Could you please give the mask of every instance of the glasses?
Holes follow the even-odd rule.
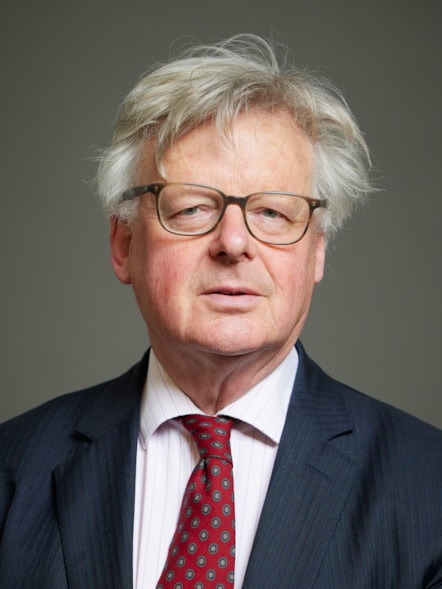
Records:
[[[187,236],[199,236],[209,233],[215,229],[220,222],[228,205],[233,204],[241,208],[247,229],[252,236],[262,242],[274,245],[289,245],[301,240],[307,231],[313,212],[320,207],[326,207],[326,202],[292,193],[278,192],[258,192],[244,197],[228,196],[219,190],[208,186],[189,183],[155,183],[131,188],[122,194],[122,200],[128,200],[149,193],[155,196],[157,216],[162,227],[170,233]]]

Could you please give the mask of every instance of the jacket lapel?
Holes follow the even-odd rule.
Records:
[[[133,582],[132,566],[133,521],[135,486],[136,449],[139,421],[139,401],[147,367],[147,356],[141,363],[117,380],[104,385],[85,418],[80,421],[73,435],[78,443],[75,455],[55,470],[55,487],[58,515],[69,588],[76,589],[91,587],[95,589],[130,588]]]
[[[323,558],[360,469],[349,457],[351,435],[352,427],[337,383],[328,377],[312,362],[307,358],[301,346],[298,346],[300,361],[295,385],[268,492],[261,516],[244,583],[242,589],[249,589],[258,587],[287,589],[297,587],[308,589],[313,586]]]

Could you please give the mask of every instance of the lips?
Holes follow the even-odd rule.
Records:
[[[250,294],[245,291],[215,291],[216,293],[228,296],[237,296]]]
[[[215,294],[229,296],[242,296],[247,295],[252,296],[256,296],[257,294],[256,292],[248,288],[244,288],[240,287],[241,288],[231,287],[214,287],[216,288],[211,288],[204,292],[204,294]]]
[[[203,298],[209,309],[217,313],[227,314],[246,313],[251,312],[263,297],[255,290],[247,286],[241,285],[232,285],[220,284],[213,287],[203,289]]]

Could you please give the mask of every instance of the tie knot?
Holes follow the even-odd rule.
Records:
[[[232,463],[232,459],[230,451],[230,437],[232,425],[232,419],[224,416],[208,416],[196,414],[194,415],[188,415],[178,418],[183,424],[192,436],[197,445],[200,457],[203,458],[215,457]]]

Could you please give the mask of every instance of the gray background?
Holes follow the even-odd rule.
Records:
[[[1,78],[1,324],[0,419],[6,419],[49,398],[115,376],[137,360],[147,346],[145,330],[129,288],[120,285],[113,276],[109,261],[107,224],[101,216],[91,183],[94,173],[93,154],[110,141],[111,125],[119,103],[145,69],[154,61],[167,58],[178,37],[189,36],[208,42],[240,32],[276,33],[290,45],[295,61],[328,75],[343,90],[371,146],[380,190],[339,236],[328,258],[326,278],[316,291],[311,314],[303,339],[311,355],[333,376],[435,424],[442,425],[440,387],[442,378],[440,346],[441,318],[441,165],[442,97],[441,84],[442,4],[440,0],[390,1],[271,0],[166,2],[94,0],[3,2],[0,10]]]

